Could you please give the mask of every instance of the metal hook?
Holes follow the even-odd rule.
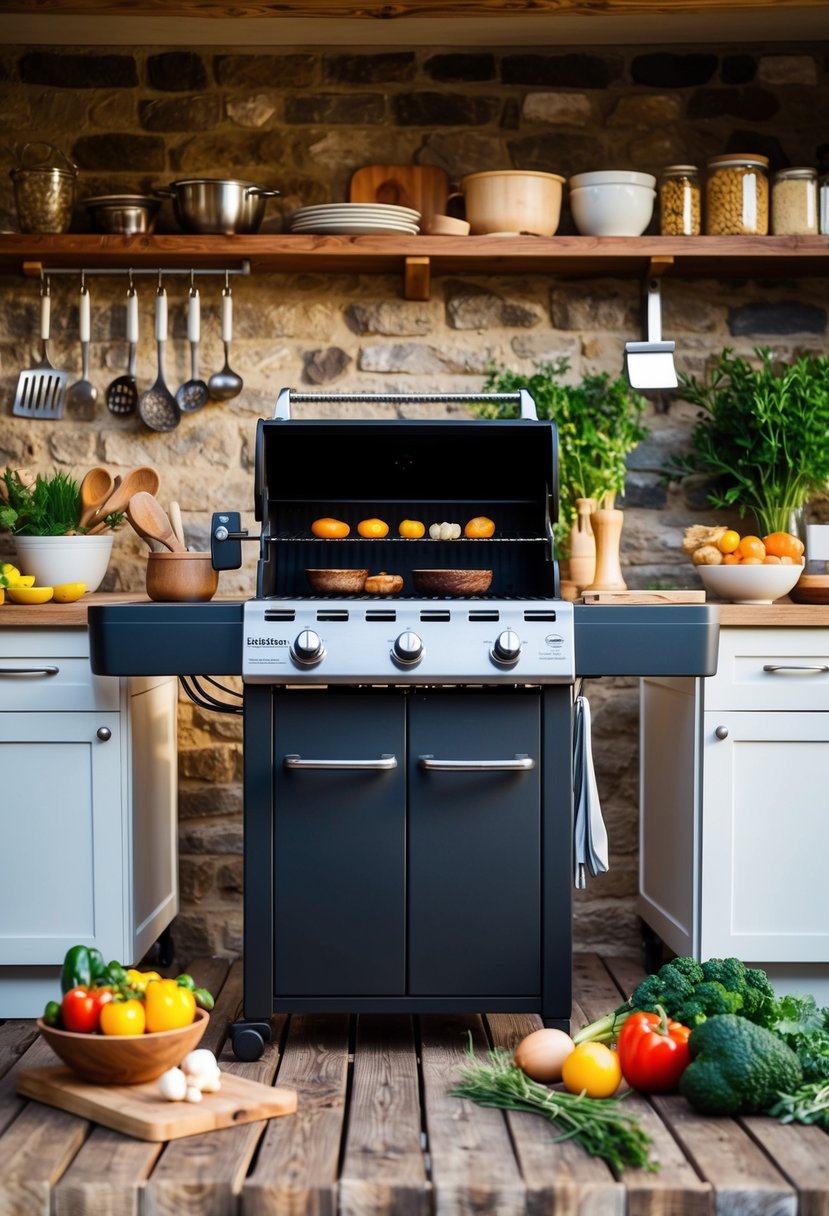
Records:
[[[80,294],[82,295],[86,294],[85,275],[85,270],[81,269],[80,277],[81,281],[80,286]]]
[[[128,274],[128,295],[135,295],[135,290],[133,276],[133,269],[129,267]]]
[[[163,294],[163,285],[162,281],[163,273],[161,268],[159,268],[158,271],[157,294]]]

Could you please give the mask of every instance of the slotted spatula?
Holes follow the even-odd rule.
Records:
[[[36,419],[59,419],[63,416],[68,378],[68,372],[56,369],[48,358],[48,343],[50,332],[50,288],[48,277],[41,285],[41,327],[42,356],[40,362],[31,368],[23,371],[19,374],[12,410],[13,415]]]

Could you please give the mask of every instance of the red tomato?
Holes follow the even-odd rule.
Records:
[[[82,1033],[95,1033],[99,1028],[99,1017],[102,1006],[112,1000],[112,990],[107,988],[89,989],[83,986],[78,986],[65,993],[60,1008],[61,1023],[65,1030]]]
[[[688,1040],[691,1033],[690,1028],[668,1019],[663,1010],[661,1014],[646,1012],[633,1012],[626,1020],[619,1035],[617,1049],[623,1076],[631,1087],[646,1093],[668,1093],[676,1091],[681,1074],[690,1062]]]

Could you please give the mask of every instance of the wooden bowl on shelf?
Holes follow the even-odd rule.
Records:
[[[100,1084],[137,1084],[156,1079],[169,1068],[178,1066],[187,1054],[197,1046],[208,1026],[209,1014],[204,1009],[197,1009],[194,1023],[178,1029],[133,1035],[109,1036],[101,1034],[77,1033],[55,1028],[38,1019],[37,1026],[47,1044],[71,1070],[83,1079]]]
[[[412,570],[412,576],[415,589],[418,593],[428,595],[470,596],[484,593],[489,589],[492,579],[492,570],[476,569],[461,570],[457,569],[435,569],[431,570]]]

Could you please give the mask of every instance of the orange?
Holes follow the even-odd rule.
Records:
[[[357,530],[360,536],[366,538],[381,538],[386,536],[389,531],[389,525],[380,519],[374,518],[370,518],[359,522],[357,526]]]
[[[741,564],[741,558],[735,553],[728,553],[723,555],[722,565]]]
[[[324,517],[314,521],[311,526],[311,531],[315,536],[328,539],[333,538],[343,538],[348,536],[350,532],[350,528],[348,524],[333,518],[328,517]]]
[[[493,536],[495,529],[495,522],[486,516],[478,516],[469,520],[465,526],[464,531],[464,536],[468,538],[487,538]]]
[[[762,564],[781,564],[781,558],[777,556],[771,554],[767,554]]]
[[[739,564],[747,565],[760,564],[764,564],[765,558],[749,556],[742,559],[742,562]]]
[[[401,537],[417,539],[424,536],[425,532],[425,526],[420,520],[413,520],[405,519],[399,523],[398,533]]]
[[[787,532],[774,532],[764,537],[764,542],[767,553],[780,557],[788,557],[799,559],[803,554],[805,546],[799,538]]]
[[[740,534],[730,528],[720,537],[717,543],[718,547],[723,554],[731,554],[737,549],[740,542]]]
[[[753,558],[761,561],[765,558],[766,552],[763,541],[759,537],[752,535],[748,535],[742,537],[736,550],[742,559]]]

